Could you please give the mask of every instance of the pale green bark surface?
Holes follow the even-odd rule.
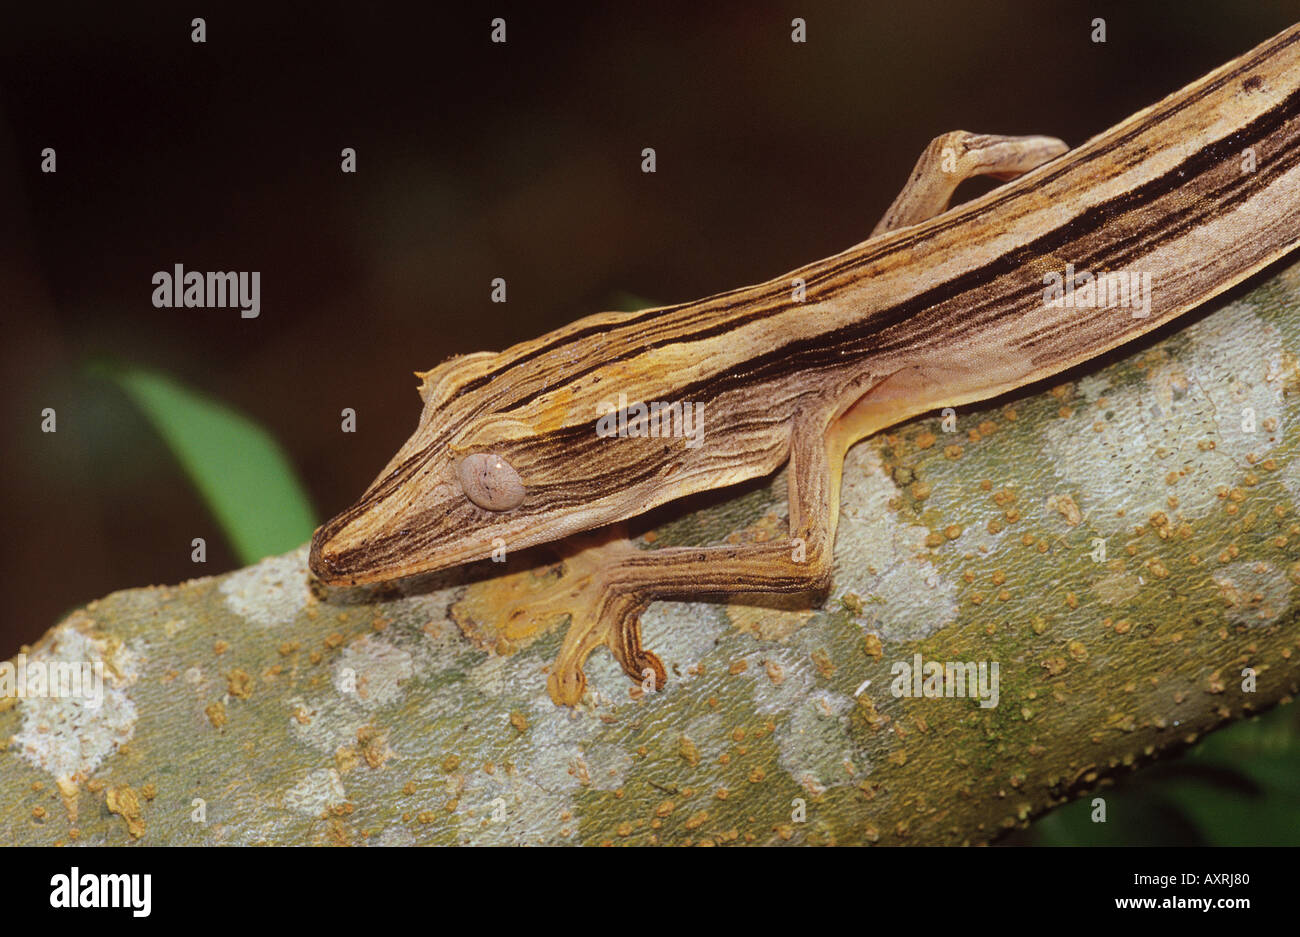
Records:
[[[0,702],[0,843],[301,844],[977,843],[1245,714],[1289,698],[1300,679],[1299,403],[1300,264],[1158,342],[1050,390],[957,412],[955,434],[931,416],[855,447],[846,465],[834,590],[819,611],[657,602],[644,617],[645,643],[664,659],[671,681],[659,694],[638,694],[603,650],[588,662],[589,697],[576,712],[552,704],[544,680],[562,631],[485,650],[464,637],[457,619],[505,594],[489,562],[469,572],[386,590],[317,595],[309,588],[303,549],[224,576],[114,594],[71,615],[30,651],[29,659],[106,660],[104,705],[30,698]],[[785,513],[784,476],[663,524],[644,547],[781,535]],[[999,703],[990,709],[964,698],[896,698],[891,667],[919,652],[926,661],[999,662]],[[1244,692],[1242,669],[1254,668],[1255,692]]]

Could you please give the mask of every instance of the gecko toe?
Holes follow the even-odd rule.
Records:
[[[661,690],[665,684],[667,677],[666,670],[657,655],[641,646],[640,615],[644,605],[625,615],[619,625],[607,638],[609,647],[624,670],[633,680],[644,683],[648,678],[653,680],[653,691]]]
[[[547,679],[547,689],[552,700],[559,705],[575,706],[581,700],[586,688],[586,678],[581,666],[561,666],[558,661]]]

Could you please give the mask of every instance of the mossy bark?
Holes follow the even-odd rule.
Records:
[[[1296,349],[1300,339],[1300,263],[1272,273],[1173,333],[1059,383],[954,415],[920,418],[854,448],[847,464],[833,591],[820,606],[656,603],[644,617],[645,642],[662,656],[671,678],[659,693],[641,693],[601,650],[588,662],[589,696],[576,711],[555,706],[545,694],[545,669],[557,649],[564,621],[537,635],[512,633],[491,612],[546,588],[565,570],[543,552],[514,557],[505,574],[491,563],[418,582],[324,594],[309,583],[303,549],[227,575],[114,594],[71,615],[28,652],[28,662],[104,660],[103,704],[36,698],[0,701],[0,840],[6,843],[299,844],[980,843],[1234,719],[1289,698],[1299,682],[1300,414]],[[639,547],[778,537],[785,521],[784,476],[639,528]],[[998,705],[967,698],[897,696],[894,664],[923,661],[998,663]]]

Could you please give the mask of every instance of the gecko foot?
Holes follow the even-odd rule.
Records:
[[[640,615],[649,604],[632,596],[603,589],[595,599],[594,606],[574,612],[561,649],[552,667],[547,689],[555,703],[574,706],[582,697],[587,682],[583,668],[586,659],[594,649],[602,644],[608,647],[625,672],[634,680],[640,682],[652,681],[655,691],[663,686],[667,677],[665,668],[657,655],[641,646]]]
[[[569,620],[566,634],[548,679],[548,691],[555,703],[573,706],[581,700],[587,683],[583,667],[590,653],[602,645],[607,646],[624,671],[636,682],[662,689],[667,673],[659,658],[641,645],[640,616],[648,604],[614,582],[614,572],[622,561],[641,553],[627,538],[623,528],[616,526],[570,538],[560,545],[562,564],[557,576],[554,569],[541,576],[535,569],[510,573],[472,585],[450,611],[453,618],[472,641],[499,654],[511,654]]]

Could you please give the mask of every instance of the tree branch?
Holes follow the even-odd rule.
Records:
[[[604,650],[588,662],[589,697],[576,712],[552,704],[544,680],[562,630],[519,636],[492,613],[546,590],[562,569],[544,552],[373,591],[312,592],[302,549],[223,576],[114,594],[71,615],[26,654],[26,676],[55,660],[105,662],[102,706],[48,697],[0,700],[0,840],[11,843],[459,843],[979,843],[1233,719],[1288,698],[1300,678],[1296,619],[1300,537],[1296,342],[1300,324],[1300,263],[1163,339],[1051,389],[957,414],[953,434],[933,415],[856,446],[846,466],[834,590],[820,609],[655,603],[644,618],[645,639],[669,667],[669,685],[650,695],[629,683]],[[657,514],[639,546],[775,537],[785,525],[781,477],[677,516]],[[922,661],[998,663],[997,706],[968,698],[895,696],[894,664]]]

